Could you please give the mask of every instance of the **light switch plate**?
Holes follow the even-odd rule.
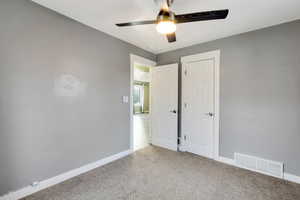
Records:
[[[127,96],[123,96],[122,99],[123,103],[128,103],[129,101],[129,97]]]

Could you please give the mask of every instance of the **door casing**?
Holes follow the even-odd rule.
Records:
[[[182,70],[182,80],[183,80],[185,75],[184,72],[185,66],[189,64],[190,63],[199,61],[204,60],[213,59],[215,64],[214,67],[214,73],[215,71],[214,78],[214,112],[215,110],[214,117],[214,121],[213,142],[213,159],[215,160],[219,160],[219,153],[220,131],[220,127],[219,129],[220,123],[220,54],[221,54],[220,50],[214,50],[216,51],[212,51],[193,55],[182,57],[181,56]],[[186,151],[185,137],[184,134],[185,130],[181,130],[180,144],[180,148],[179,146],[180,151]],[[181,105],[181,110],[185,109],[183,103]],[[182,103],[183,101],[183,96],[181,96],[181,101]],[[184,88],[183,86],[184,82],[182,81],[182,88]],[[182,115],[183,119],[184,115]],[[182,119],[181,122],[183,121]]]
[[[133,96],[134,78],[134,65],[137,64],[145,65],[150,67],[150,72],[152,67],[156,66],[156,62],[153,61],[140,56],[134,55],[135,54],[130,54],[130,99],[129,97],[130,101],[130,148],[131,152],[134,152],[134,141],[133,122]],[[149,110],[149,114],[151,117],[151,100],[150,103]],[[151,97],[151,83],[150,86],[150,94],[149,94]],[[150,127],[149,126],[151,133],[151,125]],[[151,139],[150,137],[150,141],[151,143]],[[151,124],[151,120],[150,123]]]

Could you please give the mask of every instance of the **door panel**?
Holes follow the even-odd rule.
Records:
[[[178,64],[171,64],[173,65],[158,66],[151,69],[151,120],[152,144],[155,145],[177,151],[178,125],[178,68]]]
[[[189,63],[184,66],[185,74],[183,77],[183,105],[184,103],[183,112],[183,131],[186,136],[187,151],[200,155],[211,158],[213,158],[213,146],[214,120],[213,116],[214,110],[214,60],[212,59],[210,60],[203,60],[195,62]]]

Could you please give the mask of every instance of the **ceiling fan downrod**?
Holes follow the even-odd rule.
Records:
[[[167,2],[168,7],[171,7],[174,2],[174,0],[166,0]]]
[[[154,0],[156,4],[161,8],[159,9],[163,9],[167,10],[171,7],[174,2],[174,0]]]

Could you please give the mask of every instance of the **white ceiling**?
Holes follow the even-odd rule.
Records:
[[[300,0],[176,0],[171,9],[177,14],[181,14],[191,12],[195,12],[218,9],[230,9],[229,17],[225,20],[202,22],[196,22],[185,24],[179,24],[177,32],[177,43],[168,43],[165,37],[157,33],[154,25],[149,25],[132,27],[120,28],[113,25],[117,23],[141,20],[148,20],[155,19],[158,12],[159,8],[154,2],[154,0],[32,0],[35,2],[92,27],[154,53],[160,53],[221,38],[286,22],[298,19],[300,19]]]

